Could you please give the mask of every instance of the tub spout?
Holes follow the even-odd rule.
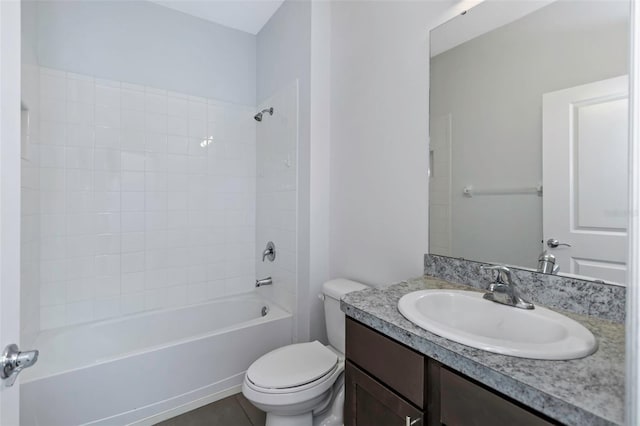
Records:
[[[272,279],[271,277],[267,277],[267,278],[256,280],[256,287],[259,287],[267,285],[271,285],[273,284]]]

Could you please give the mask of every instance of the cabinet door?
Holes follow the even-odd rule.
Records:
[[[345,374],[346,397],[345,404],[345,426],[390,426],[423,425],[423,412],[400,397],[347,360]]]

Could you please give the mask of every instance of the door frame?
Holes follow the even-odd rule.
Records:
[[[20,193],[21,127],[20,92],[21,76],[21,0],[0,0],[0,349],[11,343],[19,344],[20,336]],[[19,425],[19,384],[6,388],[4,381],[0,386],[0,425]]]
[[[630,170],[629,185],[629,204],[630,210],[628,227],[629,231],[628,278],[626,316],[626,384],[626,424],[631,425],[640,424],[640,219],[639,215],[640,209],[640,6],[634,1],[630,1],[630,48],[629,135],[630,150],[629,159]]]

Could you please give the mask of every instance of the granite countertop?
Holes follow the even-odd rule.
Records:
[[[398,300],[407,293],[418,290],[444,288],[478,291],[474,288],[428,277],[421,277],[380,289],[368,289],[348,294],[342,301],[341,306],[346,315],[434,359],[451,368],[556,420],[569,425],[622,425],[624,415],[624,379],[625,371],[624,354],[625,349],[623,325],[598,318],[579,315],[554,309],[579,322],[589,329],[598,340],[599,350],[592,355],[581,359],[564,361],[534,360],[495,354],[463,345],[431,333],[415,325],[403,317],[397,309]]]

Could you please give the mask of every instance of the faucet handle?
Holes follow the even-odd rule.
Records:
[[[502,284],[513,285],[513,279],[512,281],[511,270],[507,266],[501,265],[481,265],[480,267],[482,270],[497,271],[495,283]]]

